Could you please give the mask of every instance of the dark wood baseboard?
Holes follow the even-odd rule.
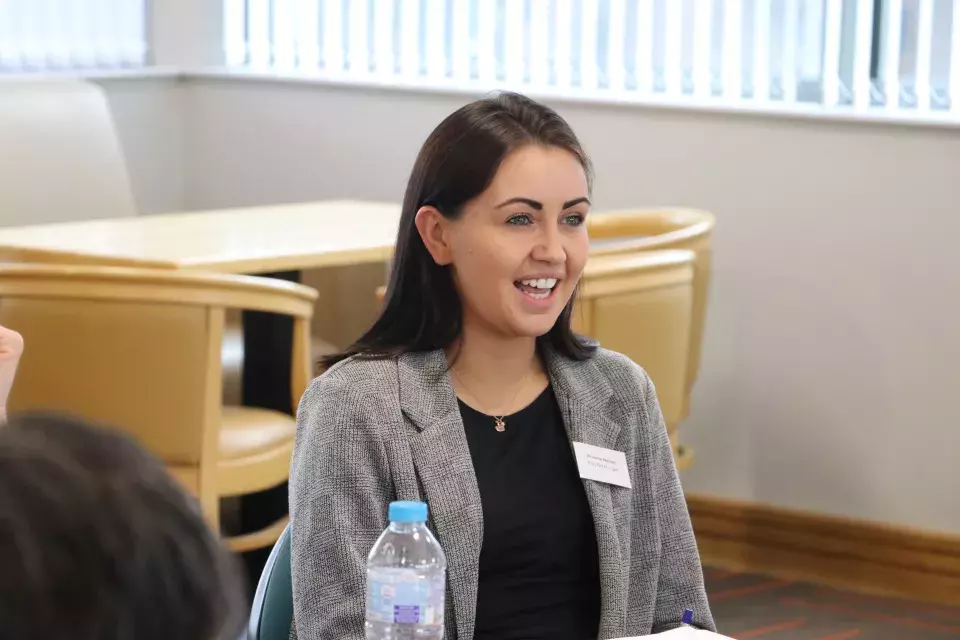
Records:
[[[895,596],[960,606],[960,535],[940,534],[843,518],[694,494],[686,496],[703,563],[733,570],[759,572],[879,595]]]

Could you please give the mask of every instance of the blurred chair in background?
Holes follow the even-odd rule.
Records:
[[[97,423],[124,429],[164,461],[171,473],[196,494],[213,528],[219,530],[219,499],[245,495],[278,486],[287,480],[296,424],[292,416],[264,409],[222,406],[221,346],[226,310],[233,308],[266,311],[294,317],[292,399],[296,405],[312,375],[309,327],[317,292],[301,285],[252,277],[172,271],[7,263],[0,266],[0,323],[20,332],[27,346],[9,404],[10,411],[47,410],[74,414]],[[226,539],[227,545],[237,552],[272,546],[288,520],[284,517],[259,530]]]
[[[686,386],[678,422],[684,420],[689,414],[691,393],[699,372],[712,263],[711,237],[716,222],[713,214],[702,210],[683,208],[636,210],[606,212],[590,216],[587,223],[591,241],[591,257],[671,249],[690,250],[694,252],[693,311],[688,358]]]
[[[120,143],[104,92],[95,84],[73,79],[6,81],[0,85],[0,172],[4,186],[0,191],[0,225],[8,226],[71,221],[98,218],[135,216],[137,211]]]
[[[290,540],[290,526],[288,525],[271,551],[258,582],[251,608],[245,640],[288,640],[291,634],[293,615],[293,601]]]
[[[580,295],[572,318],[575,331],[598,339],[603,347],[622,353],[643,366],[655,385],[678,467],[684,468],[692,462],[689,451],[678,445],[677,426],[683,415],[693,313],[695,254],[690,251],[673,250],[669,251],[630,253],[607,256],[590,256],[583,274]]]

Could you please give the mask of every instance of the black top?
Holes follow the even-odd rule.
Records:
[[[460,409],[481,495],[484,523],[484,537],[479,563],[479,582],[475,639],[507,639],[596,640],[599,631],[600,609],[599,557],[593,519],[555,397],[549,386],[530,406],[506,418],[506,431],[497,433],[494,419],[460,402]]]

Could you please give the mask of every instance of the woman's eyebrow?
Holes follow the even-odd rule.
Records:
[[[503,202],[496,206],[497,209],[516,203],[524,204],[538,211],[543,210],[543,204],[533,199],[521,197],[514,197]]]
[[[497,205],[496,208],[501,208],[513,204],[524,204],[538,211],[543,210],[544,206],[541,202],[529,198],[521,197],[513,197]],[[563,205],[562,209],[567,209],[581,203],[591,204],[589,199],[586,197],[581,197],[565,202]]]
[[[586,197],[581,197],[565,202],[562,209],[567,209],[581,203],[586,203],[587,205],[591,205],[590,200]]]

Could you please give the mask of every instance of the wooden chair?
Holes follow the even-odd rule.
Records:
[[[591,239],[591,256],[601,256],[672,249],[689,250],[695,252],[693,290],[693,313],[688,358],[686,390],[680,420],[685,419],[689,413],[690,397],[699,372],[712,260],[711,238],[716,218],[709,212],[693,209],[675,208],[670,209],[615,211],[595,214],[588,218],[588,228]]]
[[[27,79],[0,82],[0,174],[3,178],[3,187],[0,191],[0,225],[7,226],[69,221],[96,218],[134,216],[137,212],[121,146],[104,92],[95,84],[75,79]]]
[[[582,275],[580,294],[574,311],[573,322],[575,331],[599,340],[602,346],[623,353],[644,367],[654,382],[678,467],[685,468],[693,460],[690,452],[678,444],[677,427],[684,412],[694,298],[695,254],[691,251],[666,251],[630,253],[607,256],[591,256]]]
[[[273,488],[287,480],[296,422],[288,415],[262,409],[221,405],[221,346],[226,308],[261,310],[293,316],[292,393],[295,406],[311,378],[309,327],[317,292],[304,286],[269,279],[173,271],[61,265],[0,264],[0,323],[23,333],[26,347],[9,404],[10,411],[47,410],[66,412],[129,432],[164,461],[171,473],[196,494],[214,530],[219,530],[219,499]],[[289,519],[285,517],[259,531],[227,539],[228,545],[238,552],[274,544]]]

